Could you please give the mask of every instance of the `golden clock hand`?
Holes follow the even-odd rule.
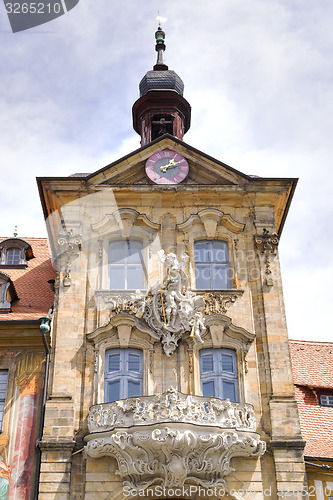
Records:
[[[179,162],[180,164],[180,161],[176,162],[175,163],[174,159],[170,159],[168,164],[160,167],[160,168],[163,172],[167,172],[165,171],[170,167],[175,167]]]

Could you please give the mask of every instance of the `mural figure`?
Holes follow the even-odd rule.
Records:
[[[8,495],[10,482],[11,468],[11,467],[6,464],[3,457],[0,454],[0,500],[8,500]]]

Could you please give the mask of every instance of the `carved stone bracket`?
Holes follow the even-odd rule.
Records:
[[[263,228],[263,232],[262,235],[255,235],[254,240],[258,251],[264,256],[265,261],[265,265],[266,285],[273,286],[273,280],[271,268],[271,258],[275,256],[277,248],[279,241],[279,236],[275,233],[270,233],[267,229]]]
[[[81,250],[82,240],[82,236],[77,234],[73,234],[73,229],[65,233],[59,234],[58,239],[58,256],[57,260],[60,266],[64,273],[63,278],[63,285],[66,287],[71,285],[71,264],[78,256]]]
[[[253,407],[247,404],[233,403],[229,401],[182,394],[171,387],[166,393],[139,398],[133,398],[91,407],[88,418],[88,425],[91,433],[85,439],[87,443],[85,450],[90,457],[113,456],[118,462],[118,472],[124,479],[124,485],[134,488],[146,488],[154,483],[160,483],[166,487],[180,487],[189,479],[205,487],[225,484],[225,476],[234,470],[230,465],[231,458],[237,456],[261,456],[265,451],[266,445],[255,431],[255,420]]]
[[[132,488],[144,489],[157,482],[161,483],[163,487],[182,487],[186,481],[191,480],[207,488],[225,484],[225,476],[236,470],[230,466],[231,458],[237,456],[259,457],[265,452],[265,443],[259,439],[259,435],[255,433],[246,433],[231,431],[212,432],[205,430],[198,430],[194,426],[190,429],[185,429],[183,424],[171,424],[167,426],[156,426],[150,429],[119,431],[109,436],[94,438],[87,443],[86,452],[91,458],[98,458],[105,455],[115,457],[118,463],[118,474],[124,477],[123,485]]]

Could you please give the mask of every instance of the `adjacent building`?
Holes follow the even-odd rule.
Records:
[[[41,323],[39,318],[44,317],[47,325],[47,315],[53,303],[54,295],[50,287],[54,281],[55,272],[51,264],[49,248],[47,239],[37,238],[20,238],[16,236],[7,238],[0,238],[0,431],[0,499],[20,500],[34,498],[39,467],[39,454],[35,447],[37,439],[41,436],[41,418],[43,406],[43,394],[46,352],[42,334],[39,328]]]
[[[295,389],[295,394],[299,412],[302,436],[306,443],[304,451],[309,492],[311,497],[317,500],[333,500],[333,494],[333,361],[333,343],[290,340],[290,348]]]

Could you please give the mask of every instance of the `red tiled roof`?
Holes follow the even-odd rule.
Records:
[[[325,342],[319,342],[301,341],[289,340],[295,391],[295,395],[298,407],[302,436],[306,441],[306,446],[304,452],[305,456],[312,457],[333,458],[333,408],[319,405],[319,396],[327,391],[328,394],[333,395],[333,343]]]
[[[302,437],[306,440],[306,444],[304,452],[305,456],[312,457],[333,458],[333,408],[320,406],[318,402],[315,394],[310,388],[303,386],[295,386],[295,395],[298,407],[301,427]]]
[[[315,342],[290,340],[289,343],[292,362],[294,383],[298,385],[320,388],[333,388],[333,343],[327,342]]]
[[[30,243],[35,257],[29,260],[26,269],[12,269],[8,268],[0,270],[6,273],[10,277],[14,284],[19,299],[12,302],[12,312],[3,314],[0,314],[0,321],[25,320],[34,320],[46,315],[54,300],[54,295],[50,288],[48,280],[55,278],[55,271],[51,263],[49,246],[47,238],[22,238]],[[0,238],[1,241],[6,238]]]

